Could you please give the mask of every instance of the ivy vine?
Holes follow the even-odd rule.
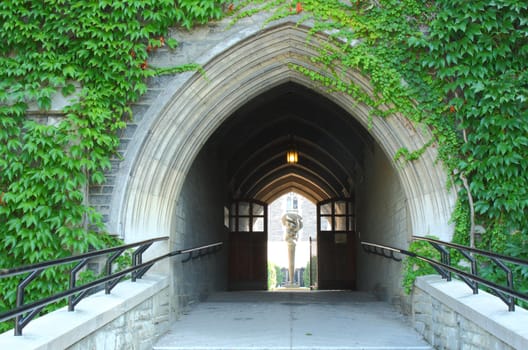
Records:
[[[200,69],[192,64],[159,71],[148,65],[149,52],[161,46],[177,47],[177,42],[165,38],[171,26],[190,27],[222,17],[226,10],[235,20],[262,11],[272,11],[271,20],[296,15],[299,22],[312,21],[313,32],[331,33],[313,60],[326,69],[325,74],[291,66],[331,91],[349,94],[357,101],[373,106],[372,118],[399,112],[413,122],[420,122],[428,127],[434,138],[425,147],[437,147],[441,161],[459,192],[459,201],[453,217],[459,227],[466,227],[474,239],[474,226],[466,223],[477,223],[487,228],[487,236],[472,241],[481,247],[528,259],[528,2],[521,0],[434,1],[430,0],[304,0],[246,0],[233,3],[226,0],[99,0],[0,1],[0,224],[1,242],[0,266],[6,268],[65,256],[110,244],[103,227],[101,216],[90,207],[85,197],[88,184],[103,184],[113,154],[117,152],[119,131],[132,116],[131,106],[147,89],[146,78],[153,75]],[[42,297],[66,282],[63,274],[50,272],[31,290],[32,298]],[[375,90],[371,95],[345,77],[348,71],[360,72],[369,78]],[[59,116],[49,112],[57,92],[69,100]],[[411,162],[424,151],[403,149],[395,156]],[[0,311],[13,306],[14,294],[2,292]],[[14,290],[15,280],[0,280],[2,291]],[[315,35],[306,40],[319,40]]]
[[[110,159],[117,151],[119,131],[132,116],[131,105],[147,90],[146,79],[151,75],[198,69],[192,64],[165,71],[156,70],[148,65],[149,52],[163,45],[174,47],[178,44],[173,40],[164,40],[170,26],[188,27],[222,17],[224,0],[156,0],[98,1],[37,0],[31,1],[0,1],[0,224],[1,242],[0,267],[7,268],[58,258],[113,244],[116,240],[103,233],[102,216],[91,208],[85,197],[88,184],[102,184],[105,180],[104,172],[110,168]],[[67,275],[50,269],[41,278],[30,285],[28,301],[47,296],[54,291],[61,290],[67,283]],[[17,278],[0,280],[0,312],[14,306]],[[62,94],[68,101],[59,116],[49,111],[57,94]]]
[[[528,259],[528,28],[528,2],[517,0],[436,1],[426,0],[362,0],[346,2],[337,0],[319,1],[315,0],[295,1],[261,0],[242,2],[236,18],[244,17],[258,11],[271,11],[273,20],[296,14],[300,23],[308,20],[314,23],[312,32],[332,33],[321,45],[320,55],[311,59],[327,69],[323,74],[300,66],[292,66],[327,90],[348,94],[357,101],[373,106],[372,115],[382,117],[398,111],[412,122],[419,122],[427,126],[434,138],[423,147],[437,147],[441,161],[449,175],[449,181],[458,189],[459,201],[452,216],[456,227],[455,239],[469,245]],[[351,70],[368,76],[375,92],[370,95],[347,79],[345,73]],[[400,149],[394,158],[409,161],[417,159],[424,152],[423,148],[416,150]],[[528,289],[528,269],[520,267],[516,286]],[[475,234],[477,224],[487,231],[481,235]],[[489,270],[489,277],[500,280],[500,276]],[[381,105],[392,106],[390,110],[380,110]],[[407,275],[416,275],[415,271],[407,270]]]

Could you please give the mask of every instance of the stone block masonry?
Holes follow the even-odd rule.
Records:
[[[515,312],[508,312],[508,308],[499,298],[480,290],[478,295],[473,295],[469,287],[459,280],[448,282],[435,275],[419,277],[416,281],[412,295],[413,303],[412,312],[414,327],[435,349],[490,350],[497,350],[528,349],[528,311],[518,307]]]
[[[105,295],[103,291],[86,298],[79,303],[74,312],[68,312],[66,307],[30,322],[23,332],[23,336],[15,337],[12,330],[0,335],[0,349],[33,350],[39,349],[102,350],[126,349],[141,350],[152,349],[152,345],[160,335],[166,332],[169,326],[169,285],[167,277],[148,275],[136,282],[125,281],[118,284],[109,295]]]
[[[69,350],[104,349],[127,349],[150,350],[157,339],[161,334],[165,332],[169,323],[169,303],[168,299],[169,289],[165,288],[159,293],[152,296],[88,336],[68,348]]]

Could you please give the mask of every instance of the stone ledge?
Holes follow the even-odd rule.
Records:
[[[59,349],[64,349],[79,341],[125,313],[149,298],[159,293],[168,286],[168,276],[148,275],[136,282],[126,281],[120,283],[113,289],[111,294],[107,295],[102,291],[84,299],[77,305],[74,312],[67,312],[67,306],[32,321],[24,328],[22,336],[13,336],[13,329],[0,335],[0,348],[5,349],[27,350],[46,349],[52,350]]]
[[[517,306],[515,312],[509,312],[507,306],[497,297],[479,289],[479,294],[474,295],[469,287],[464,283],[458,280],[454,280],[447,282],[437,275],[423,276],[416,279],[415,286],[419,288],[464,317],[470,320],[480,327],[505,343],[516,349],[528,349],[528,329],[526,326],[528,323],[528,311]]]

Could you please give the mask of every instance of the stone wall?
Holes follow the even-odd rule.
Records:
[[[14,336],[11,330],[0,335],[0,348],[5,349],[31,350],[58,349],[85,350],[103,350],[126,349],[141,350],[152,349],[152,345],[160,335],[166,332],[169,326],[169,279],[163,276],[155,275],[147,275],[135,282],[125,281],[120,283],[113,289],[111,294],[107,295],[102,291],[84,299],[78,304],[73,312],[67,311],[67,306],[32,321],[24,328],[22,336]]]
[[[359,241],[364,241],[403,248],[407,247],[410,234],[407,209],[407,201],[396,172],[379,146],[375,144],[373,148],[365,151],[364,161],[365,171],[364,178],[358,186],[357,214],[358,222],[357,227]],[[401,286],[401,263],[375,255],[365,253],[358,246],[358,288],[373,293],[382,300],[396,304],[400,304]]]
[[[225,181],[221,167],[222,159],[214,145],[203,149],[193,163],[183,185],[173,217],[175,230],[171,237],[171,250],[185,249],[220,242],[225,243],[221,251],[213,255],[206,256],[183,263],[182,260],[186,259],[187,255],[172,259],[171,269],[172,289],[171,308],[176,318],[189,303],[193,303],[205,299],[211,292],[227,290],[228,228],[224,226],[224,207],[229,205]]]
[[[154,343],[159,337],[168,330],[169,320],[169,288],[164,288],[158,293],[147,299],[135,307],[115,319],[109,323],[68,348],[70,350],[86,350],[90,349],[99,350],[128,349],[147,350],[151,350]]]
[[[478,295],[473,295],[469,287],[462,282],[457,280],[449,282],[443,280],[438,276],[425,276],[417,279],[412,296],[413,301],[412,312],[414,327],[435,349],[498,350],[528,349],[528,311],[519,308],[514,312],[508,312],[507,306],[498,298],[480,290]]]

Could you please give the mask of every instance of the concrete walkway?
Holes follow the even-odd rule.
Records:
[[[316,349],[335,350],[358,349],[432,349],[411,327],[407,319],[386,303],[378,301],[371,295],[359,292],[327,291],[307,291],[305,292],[227,292],[214,294],[205,302],[197,304],[190,312],[182,316],[172,327],[170,331],[157,342],[153,349],[158,350],[178,349],[209,350],[215,349],[222,350],[292,349],[307,350]]]

